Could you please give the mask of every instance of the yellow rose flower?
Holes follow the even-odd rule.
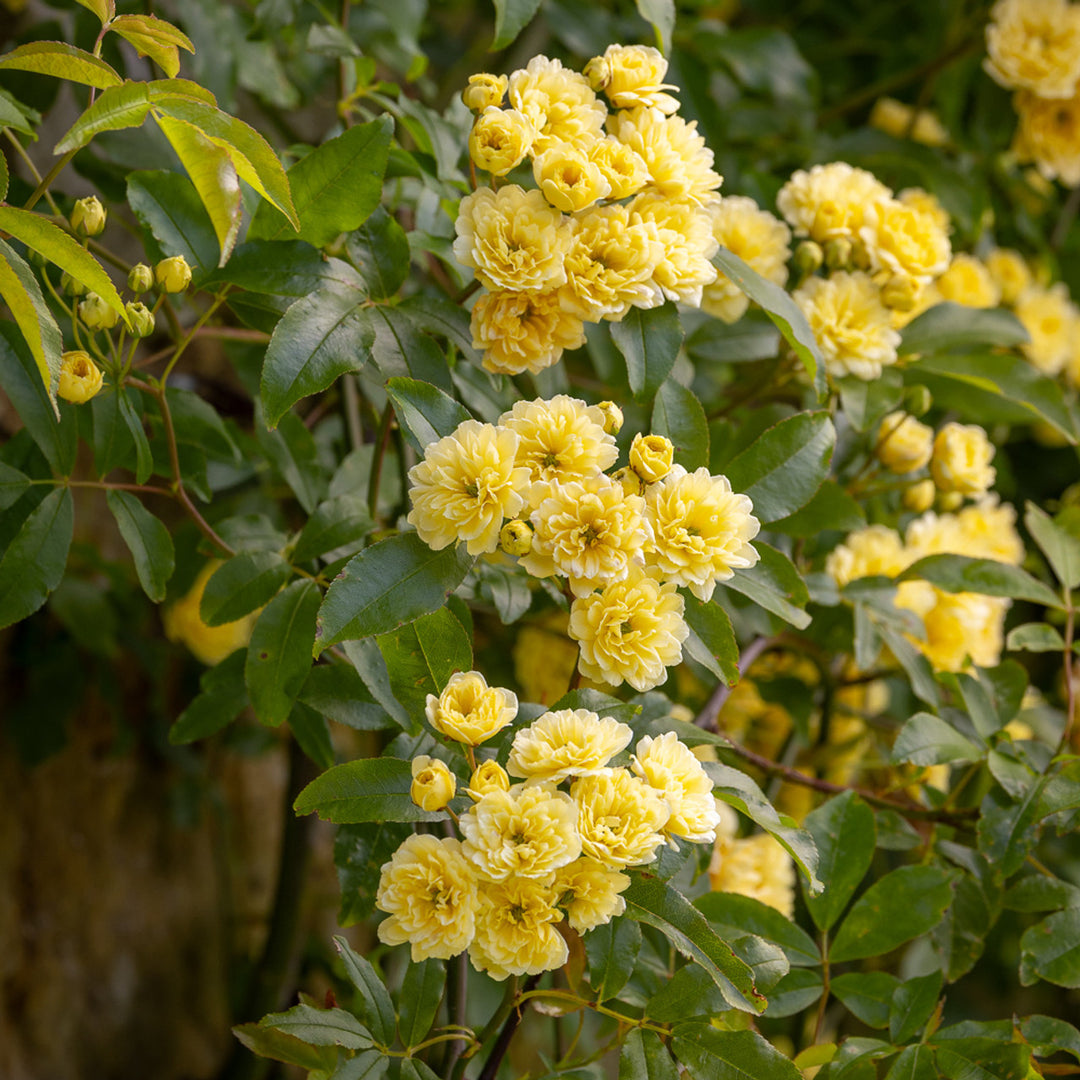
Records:
[[[378,927],[378,939],[389,946],[410,943],[412,960],[417,963],[429,958],[447,959],[465,950],[473,939],[479,902],[475,875],[462,854],[460,842],[447,838],[439,839],[430,835],[410,835],[382,868],[376,898],[376,907],[390,915]]]
[[[549,203],[560,210],[571,213],[585,209],[609,194],[611,187],[598,165],[591,161],[585,152],[571,144],[556,144],[533,158],[533,171],[535,182]]]
[[[749,568],[758,562],[759,554],[750,542],[758,533],[761,525],[752,513],[753,504],[747,495],[733,493],[726,477],[710,475],[706,466],[689,473],[680,466],[675,466],[662,483],[649,488],[646,498],[647,519],[652,529],[653,539],[646,552],[646,563],[656,567],[664,580],[688,588],[701,601],[710,601],[716,582],[730,580],[735,569]]]
[[[1080,76],[1080,7],[1062,0],[1000,0],[993,7],[986,31],[987,58],[983,68],[1001,85],[1010,89],[1027,89],[1042,98],[1057,99],[1070,97]]]
[[[771,214],[759,208],[753,199],[740,196],[726,196],[710,208],[713,234],[719,245],[735,254],[762,276],[780,286],[784,286],[788,278],[787,264],[791,256],[790,244],[791,230]],[[704,288],[701,306],[704,311],[728,323],[736,322],[747,310],[749,299],[725,274],[719,273],[715,282]]]
[[[865,273],[838,271],[828,279],[816,277],[808,279],[792,296],[806,317],[824,355],[828,372],[835,377],[851,375],[867,381],[879,377],[883,367],[896,363],[900,334],[892,327],[892,315],[882,302],[880,290]]]
[[[949,267],[935,283],[944,300],[975,308],[994,308],[1001,302],[1001,292],[990,271],[980,260],[968,254],[960,253],[954,256]]]
[[[983,667],[994,667],[999,663],[1004,643],[1004,621],[1010,602],[1004,599],[971,593],[948,594],[935,589],[936,603],[928,612],[921,614],[926,634],[925,640],[913,639],[916,645],[936,670],[960,671],[970,662]]]
[[[625,579],[606,584],[601,590],[575,599],[571,608],[569,633],[580,645],[579,668],[584,677],[618,687],[624,680],[641,693],[665,682],[668,668],[682,660],[682,643],[690,633],[683,619],[684,602],[673,583],[661,583],[646,574],[635,572]]]
[[[645,161],[630,147],[610,135],[589,145],[587,149],[589,160],[597,166],[610,187],[609,198],[616,200],[623,199],[636,194],[649,182],[650,177]]]
[[[1021,564],[1025,555],[1023,542],[1016,528],[1016,510],[1010,503],[1000,503],[997,495],[991,494],[953,514],[926,513],[908,525],[905,535],[905,542],[912,561],[934,554],[959,554],[1017,565]]]
[[[518,631],[513,648],[514,674],[525,699],[543,704],[549,704],[559,699],[566,691],[577,664],[578,648],[566,635],[568,616],[560,612],[554,612],[535,623],[527,624]]]
[[[938,490],[947,493],[954,492],[967,496],[982,496],[994,483],[996,472],[990,464],[995,454],[995,449],[982,427],[951,422],[939,429],[934,441],[931,471]]]
[[[484,676],[479,671],[453,673],[439,696],[429,694],[426,698],[425,714],[432,727],[440,733],[456,741],[472,746],[481,744],[513,721],[517,713],[518,703],[517,696],[511,690],[495,687],[489,687]]]
[[[873,270],[884,270],[911,278],[924,285],[942,274],[949,266],[952,254],[948,233],[930,214],[897,199],[881,199],[866,208],[859,236],[865,246]]]
[[[469,949],[470,960],[476,970],[485,972],[496,981],[504,981],[508,976],[533,975],[555,969],[566,963],[569,953],[567,944],[553,924],[562,919],[562,913],[555,905],[559,895],[551,884],[528,879],[513,878],[500,883],[486,884],[481,894],[475,936]]]
[[[619,894],[630,886],[630,878],[617,870],[612,870],[590,858],[581,858],[558,871],[553,888],[559,897],[559,906],[565,908],[570,926],[579,933],[584,933],[608,922],[625,911],[625,899]]]
[[[509,878],[546,878],[555,871],[571,862],[581,854],[581,841],[577,828],[577,809],[572,799],[549,783],[517,784],[506,791],[493,787],[460,819],[459,825],[463,838],[462,851],[479,875],[488,881],[504,881]]]
[[[481,188],[462,199],[455,225],[457,236],[453,248],[455,257],[465,266],[473,268],[482,284],[490,290],[504,289],[542,293],[561,286],[566,279],[562,264],[570,242],[570,231],[563,226],[562,214],[550,207],[539,191],[526,191],[517,185],[504,185],[497,193],[488,188]]]
[[[647,483],[654,483],[664,478],[672,469],[674,448],[669,439],[659,435],[644,435],[639,432],[634,437],[629,453],[630,467]]]
[[[660,288],[667,299],[691,306],[700,306],[704,288],[717,280],[718,271],[711,261],[719,246],[714,236],[709,211],[688,200],[680,200],[646,193],[636,197],[629,206],[631,223],[643,223],[653,231],[663,247],[663,255],[653,270],[653,282]]]
[[[761,833],[742,839],[724,836],[717,839],[709,869],[710,886],[713,891],[734,893],[747,896],[776,909],[789,919],[794,916],[795,873],[792,861],[785,849],[769,834]]]
[[[984,262],[1000,292],[1002,301],[1006,304],[1013,304],[1033,282],[1031,271],[1021,254],[1013,249],[996,248],[987,255]]]
[[[488,73],[477,73],[469,77],[468,84],[461,94],[465,106],[474,112],[481,113],[490,107],[500,107],[507,88],[509,78],[505,75],[496,75]]]
[[[849,534],[845,541],[830,552],[825,565],[825,570],[841,587],[852,581],[869,576],[895,576],[903,571],[910,562],[898,533],[884,525],[874,525]]]
[[[896,474],[903,475],[925,467],[931,460],[934,436],[933,429],[900,410],[889,414],[881,420],[874,452],[879,461],[890,471]]]
[[[1069,188],[1080,185],[1080,91],[1065,99],[1044,99],[1025,91],[1017,94],[1015,100],[1019,123],[1014,142],[1014,150],[1021,160],[1034,162],[1040,175],[1047,180],[1058,180]]]
[[[474,348],[483,351],[483,367],[492,373],[515,375],[526,371],[536,374],[556,363],[565,351],[582,347],[586,338],[582,319],[562,309],[557,291],[543,293],[497,291],[480,294],[471,312],[471,330]]]
[[[1070,298],[1067,287],[1062,281],[1048,288],[1032,285],[1023,292],[1016,301],[1014,311],[1031,338],[1019,346],[1030,363],[1046,376],[1058,375],[1066,365],[1074,345],[1074,333],[1080,319],[1080,314]]]
[[[207,582],[220,565],[220,561],[211,561],[203,567],[186,595],[163,610],[162,619],[166,637],[171,641],[183,644],[201,662],[209,666],[215,665],[239,649],[248,645],[257,613],[253,613],[236,621],[216,626],[208,626],[200,617],[200,604]]]
[[[865,208],[875,201],[892,195],[892,191],[866,170],[855,168],[843,161],[813,166],[809,171],[797,170],[777,194],[777,206],[797,236],[808,236],[820,244],[839,236],[855,241],[863,224]]]
[[[914,483],[903,490],[901,498],[902,504],[905,509],[916,513],[922,513],[932,508],[936,495],[936,488],[932,479],[927,478]]]
[[[533,576],[546,577],[557,573],[566,576],[575,595],[581,596],[606,583],[626,578],[632,566],[643,563],[642,550],[650,534],[643,516],[645,503],[640,497],[625,495],[621,485],[602,475],[560,483],[535,485],[533,498],[537,506],[530,518],[535,530],[532,551],[521,559],[521,564]]]
[[[73,350],[62,354],[59,380],[57,393],[62,399],[75,404],[86,403],[102,389],[104,377],[101,370],[85,351]]]
[[[696,121],[687,122],[678,116],[665,116],[655,109],[639,107],[613,114],[609,119],[609,130],[621,142],[627,145],[644,160],[650,179],[648,190],[671,199],[687,200],[700,204],[711,202],[722,183],[722,177],[713,170],[714,158],[712,150],[707,147],[704,137],[698,134]]]
[[[620,868],[648,863],[656,857],[657,849],[666,842],[663,831],[671,814],[667,803],[657,791],[624,769],[609,769],[597,774],[580,778],[572,785],[571,794],[579,809],[578,824],[584,855],[610,868]]]
[[[935,113],[925,109],[919,109],[916,114],[913,107],[890,97],[883,97],[876,100],[871,110],[869,125],[896,138],[908,138],[931,147],[939,147],[948,143],[948,133]]]
[[[474,771],[470,779],[467,792],[474,801],[480,801],[484,796],[493,791],[508,791],[511,785],[508,774],[496,760],[492,759],[480,763]]]
[[[533,152],[542,152],[560,143],[570,143],[586,147],[601,137],[607,112],[603,103],[599,101],[583,75],[565,68],[559,60],[537,55],[530,60],[526,68],[513,72],[509,78],[509,98],[511,105],[531,120],[537,132]]]
[[[714,842],[720,818],[712,792],[713,784],[697,757],[671,731],[656,738],[646,736],[638,742],[633,760],[633,771],[663,796],[671,812],[664,831],[669,835],[697,843]]]
[[[898,201],[931,217],[939,229],[947,233],[952,232],[952,227],[950,215],[935,195],[921,188],[913,187],[902,189],[896,196]]]
[[[545,713],[531,725],[515,734],[507,768],[511,775],[528,779],[558,782],[572,776],[590,775],[603,770],[611,759],[628,746],[633,734],[629,727],[611,718],[602,718],[587,709],[566,710]]]
[[[444,809],[456,794],[456,779],[444,762],[425,755],[419,755],[412,760],[411,766],[412,782],[410,790],[410,797],[417,806],[428,812],[436,812]]]
[[[459,541],[465,541],[469,553],[475,555],[496,550],[504,518],[515,518],[524,505],[528,481],[528,471],[515,465],[518,442],[516,433],[468,419],[451,434],[428,446],[423,461],[409,470],[411,509],[407,519],[426,543],[436,551]]]
[[[476,166],[496,176],[502,176],[508,173],[525,159],[531,149],[535,136],[535,131],[529,119],[515,110],[503,110],[493,106],[485,109],[476,119],[469,135],[469,154]]]
[[[625,205],[614,204],[602,207],[594,207],[577,216],[573,224],[573,236],[565,262],[566,282],[559,294],[563,308],[587,321],[620,320],[632,306],[650,308],[663,303],[663,294],[653,279],[657,267],[665,255],[665,248],[655,229],[640,221],[632,220],[630,211]]]
[[[604,91],[611,104],[620,109],[628,109],[640,106],[654,108],[667,115],[677,112],[679,107],[678,100],[663,91],[678,89],[673,85],[664,83],[669,61],[656,49],[649,46],[612,44],[608,46],[603,55],[590,59],[583,72],[595,91]]]

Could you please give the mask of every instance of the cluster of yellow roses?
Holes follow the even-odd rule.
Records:
[[[751,541],[760,529],[749,497],[732,492],[729,481],[703,467],[691,472],[673,463],[673,445],[663,436],[637,434],[629,451],[629,467],[607,475],[619,455],[613,434],[621,424],[621,414],[615,405],[591,406],[563,394],[548,400],[520,401],[494,425],[470,420],[426,448],[424,460],[410,470],[412,510],[407,517],[423,541],[436,550],[463,541],[471,555],[492,553],[500,546],[535,577],[562,577],[571,602],[569,635],[580,644],[579,671],[587,679],[616,686],[624,682],[643,692],[665,681],[667,668],[680,662],[688,629],[678,585],[688,587],[701,601],[711,599],[716,583],[759,561]]]
[[[1024,557],[1024,545],[1016,529],[1014,507],[989,496],[953,514],[928,512],[909,524],[904,535],[884,525],[873,525],[851,534],[827,556],[826,571],[841,586],[859,578],[880,575],[895,577],[923,557],[936,554],[957,554],[1019,565]],[[1003,645],[1003,627],[1010,600],[975,593],[945,593],[927,582],[915,580],[899,583],[895,599],[896,607],[914,612],[922,621],[926,636],[910,638],[937,670],[959,671],[970,661],[989,668],[998,664]]]
[[[1047,180],[1057,179],[1070,188],[1080,184],[1080,5],[1066,0],[997,0],[986,30],[987,57],[984,67],[1000,85],[1016,91],[1014,102],[1020,121],[1013,147],[1022,160],[1032,161]]]
[[[565,917],[571,929],[583,934],[626,910],[622,892],[631,884],[625,869],[652,862],[664,844],[714,842],[720,818],[704,766],[674,733],[640,739],[627,767],[609,764],[630,745],[633,733],[627,725],[585,709],[548,712],[515,734],[505,768],[492,757],[475,766],[467,791],[474,805],[457,820],[459,838],[410,835],[382,868],[376,903],[389,917],[378,926],[379,939],[390,945],[410,943],[412,960],[453,957],[467,949],[473,966],[500,981],[511,975],[536,974],[562,966],[568,959],[567,942],[556,926]],[[473,748],[513,721],[518,701],[511,691],[489,686],[479,671],[454,674],[440,695],[427,697],[427,718],[437,732]],[[424,756],[413,762],[413,800],[427,810],[443,809],[456,792],[456,781],[444,762]]]
[[[479,297],[472,311],[472,334],[488,371],[512,374],[540,371],[585,342],[584,323],[622,319],[632,307],[651,308],[672,300],[696,306],[718,274],[710,261],[718,249],[710,214],[722,179],[713,169],[713,156],[695,127],[677,115],[679,102],[666,91],[676,88],[664,82],[668,61],[652,47],[613,45],[578,73],[542,55],[508,76],[472,75],[462,98],[477,114],[468,144],[472,163],[492,176],[492,188],[479,188],[460,202],[454,254],[489,291]],[[535,188],[497,182],[529,159]],[[614,112],[596,94],[603,91]],[[511,108],[501,108],[506,95]]]

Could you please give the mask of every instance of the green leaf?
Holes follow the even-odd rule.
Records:
[[[1061,527],[1035,504],[1029,501],[1026,505],[1024,520],[1025,525],[1049,562],[1059,582],[1067,589],[1080,588],[1080,539]]]
[[[683,334],[676,306],[670,301],[662,306],[645,310],[633,306],[622,320],[610,324],[611,339],[626,361],[630,387],[637,401],[646,401],[653,397],[670,373],[682,343]]]
[[[312,434],[298,416],[287,412],[279,419],[277,430],[269,430],[265,425],[260,407],[256,408],[255,435],[260,447],[267,458],[292,490],[304,511],[310,515],[326,495],[327,484],[323,466]]]
[[[893,994],[902,983],[897,977],[884,971],[875,971],[866,973],[849,972],[836,977],[830,983],[831,992],[861,1021],[871,1027],[883,1028],[888,1026]]]
[[[374,524],[365,500],[354,495],[342,495],[320,504],[305,525],[292,552],[292,558],[295,563],[304,563],[341,548],[355,545],[373,529]]]
[[[782,1018],[802,1012],[820,999],[824,988],[822,976],[819,971],[807,968],[797,968],[788,972],[769,992],[769,1005],[764,1015],[770,1018]]]
[[[40,123],[41,117],[40,113],[23,104],[8,92],[0,89],[0,124],[25,134],[36,141],[37,137],[36,126]]]
[[[178,47],[194,54],[195,49],[190,39],[173,25],[152,15],[122,15],[112,19],[109,28],[134,46],[139,57],[149,57],[161,67],[171,79],[178,74],[180,65]]]
[[[943,972],[938,971],[919,977],[905,979],[895,990],[892,999],[889,1020],[890,1039],[895,1043],[903,1043],[916,1036],[927,1024],[937,1004],[943,983]]]
[[[354,126],[317,148],[292,166],[287,175],[299,224],[298,229],[270,205],[260,206],[253,217],[247,240],[289,240],[300,238],[318,247],[326,246],[340,234],[358,229],[379,204],[393,126],[389,116],[368,123]]]
[[[409,794],[412,782],[411,761],[385,757],[356,760],[328,769],[303,789],[294,802],[294,810],[299,814],[317,813],[321,819],[340,824],[389,821],[411,822],[443,820],[445,814],[424,812],[412,800]]]
[[[893,746],[892,755],[894,762],[908,762],[918,765],[933,765],[958,761],[979,761],[984,755],[986,750],[962,734],[942,718],[925,712],[920,712],[911,717],[902,727]]]
[[[140,583],[147,596],[155,603],[161,603],[165,599],[167,583],[171,577],[175,566],[175,552],[171,534],[164,524],[144,507],[141,501],[133,494],[119,490],[109,490],[106,494],[109,508],[117,522],[121,535],[132,554]]]
[[[320,1070],[326,1072],[333,1068],[337,1058],[337,1051],[327,1047],[315,1047],[291,1034],[254,1023],[233,1026],[232,1032],[246,1048],[259,1056],[297,1066],[306,1070]]]
[[[47,75],[104,90],[121,84],[123,80],[110,65],[82,49],[58,41],[35,41],[20,46],[0,57],[0,69],[19,70]]]
[[[440,607],[464,578],[475,561],[467,552],[464,545],[454,545],[437,552],[433,551],[413,532],[392,537],[362,551],[350,561],[329,589],[320,611],[315,648],[317,653],[340,641],[385,633]]]
[[[396,294],[408,276],[411,258],[408,237],[401,225],[382,206],[378,206],[367,220],[346,238],[346,248],[351,262],[360,271],[372,299],[388,299]]]
[[[721,247],[712,261],[752,300],[761,306],[802,362],[813,381],[818,400],[823,401],[827,390],[825,363],[818,344],[805,317],[789,294],[781,287],[765,279],[733,253]]]
[[[656,35],[657,45],[661,51],[666,54],[670,52],[672,35],[676,17],[676,9],[674,0],[636,0],[636,5],[639,13],[644,19],[652,24]]]
[[[127,180],[127,199],[139,222],[150,232],[167,256],[182,255],[192,268],[212,268],[218,264],[220,248],[212,221],[193,184],[187,177],[175,172],[152,171],[130,173]]]
[[[73,500],[70,488],[58,488],[48,494],[26,519],[0,560],[0,630],[25,618],[43,605],[49,593],[56,589],[63,577],[74,527]]]
[[[616,917],[586,934],[583,939],[588,963],[588,980],[599,1002],[616,997],[626,984],[633,972],[642,942],[641,926],[631,918]]]
[[[886,1076],[886,1080],[938,1080],[939,1075],[934,1063],[932,1050],[929,1046],[918,1044],[905,1047],[892,1064]]]
[[[354,951],[344,937],[335,934],[333,941],[342,959],[348,978],[360,994],[362,1001],[361,1013],[365,1022],[380,1043],[388,1046],[393,1042],[396,1028],[396,1019],[392,1001],[384,983],[377,971],[368,960]]]
[[[226,561],[216,570],[207,583],[200,602],[200,618],[210,626],[218,626],[235,621],[268,603],[289,579],[291,572],[289,564],[276,552],[248,552],[236,556]]]
[[[797,537],[811,537],[827,531],[851,532],[866,526],[865,512],[858,502],[833,480],[826,479],[816,493],[804,507],[792,515],[770,523],[769,530]]]
[[[704,410],[698,398],[689,390],[673,379],[668,377],[661,385],[654,400],[651,424],[651,432],[670,438],[675,448],[674,461],[690,471],[709,464],[709,430]]]
[[[350,1049],[362,1050],[372,1047],[371,1033],[351,1014],[339,1008],[319,1009],[302,1002],[285,1012],[268,1014],[258,1022],[261,1027],[270,1028],[290,1034],[306,1042],[319,1046],[340,1046]]]
[[[776,358],[779,351],[780,333],[767,316],[750,312],[731,326],[718,319],[709,319],[703,322],[686,338],[687,355],[696,360],[719,363],[737,363]]]
[[[454,389],[444,352],[424,330],[424,320],[417,317],[415,309],[404,306],[377,305],[370,310],[376,336],[371,355],[385,378],[407,376],[436,385],[449,393]],[[492,377],[467,364],[461,370],[470,372],[490,386]],[[502,405],[500,412],[508,406]]]
[[[906,942],[931,930],[937,923],[952,900],[951,874],[933,866],[908,866],[893,871],[876,881],[856,902],[840,927],[830,951],[830,959],[837,963],[886,953]]]
[[[820,955],[816,945],[807,933],[776,909],[748,896],[733,893],[709,892],[695,900],[694,904],[716,928],[719,935],[726,940],[748,932],[781,946],[791,966],[817,966],[820,962]]]
[[[387,381],[386,388],[399,423],[413,447],[422,455],[430,444],[445,436],[450,435],[462,423],[471,418],[471,414],[458,402],[432,384],[398,376]]]
[[[789,558],[763,541],[758,540],[753,544],[761,559],[753,568],[735,570],[733,577],[723,582],[724,586],[744,595],[757,604],[799,629],[805,629],[812,619],[803,609],[809,600],[808,588]]]
[[[760,1014],[767,1004],[764,996],[755,988],[752,969],[736,956],[732,948],[715,934],[704,917],[680,893],[665,882],[650,877],[634,877],[629,888],[622,894],[626,902],[626,912],[630,917],[659,929],[683,955],[694,960],[703,967],[713,980],[731,1007]]]
[[[228,725],[249,705],[244,679],[245,650],[238,649],[228,657],[205,671],[200,678],[200,692],[169,729],[168,738],[171,745],[183,745],[214,734]]]
[[[400,1080],[442,1080],[423,1060],[417,1058],[405,1058],[402,1062],[400,1072]]]
[[[96,293],[127,322],[127,317],[122,300],[108,275],[97,260],[74,239],[38,214],[14,207],[0,206],[0,228],[33,249],[90,290]]]
[[[129,395],[122,391],[119,395],[119,413],[132,438],[136,453],[136,482],[141,484],[146,482],[153,470],[153,457],[141,416],[137,413]]]
[[[399,1035],[404,1046],[413,1047],[424,1041],[430,1030],[439,1007],[447,977],[446,965],[438,959],[428,959],[421,962],[412,962],[407,967],[400,994],[401,1010],[399,1020]]]
[[[805,827],[813,838],[818,854],[818,874],[824,885],[824,890],[816,895],[812,895],[803,881],[804,899],[815,925],[821,930],[828,931],[841,915],[870,866],[876,843],[876,829],[873,811],[856,795],[849,791],[833,798],[806,816]]]
[[[1030,338],[1023,325],[1013,313],[1003,308],[973,308],[945,301],[936,305],[915,318],[901,331],[900,355],[916,353],[938,353],[984,345],[1008,348],[1028,342]]]
[[[1030,1047],[989,1037],[975,1037],[940,1040],[936,1048],[936,1058],[939,1070],[949,1080],[1023,1080],[1028,1075],[1031,1053]]]
[[[1063,1020],[1048,1016],[1034,1015],[1023,1019],[1020,1026],[1022,1035],[1034,1047],[1034,1053],[1041,1057],[1048,1057],[1059,1052],[1067,1052],[1080,1062],[1080,1033],[1075,1026]]]
[[[321,597],[318,585],[307,579],[294,582],[275,596],[260,614],[254,626],[246,658],[245,679],[251,703],[257,718],[264,723],[277,726],[287,719],[311,669],[311,649],[315,633],[315,624]]]
[[[1048,877],[1041,874],[1032,874],[1020,879],[1009,888],[1003,899],[1003,906],[1008,910],[1024,912],[1035,912],[1052,911],[1068,907],[1080,907],[1080,887],[1057,878]]]
[[[1062,600],[1053,590],[1018,567],[988,559],[951,554],[930,555],[919,560],[896,578],[897,582],[912,580],[925,580],[947,592],[955,593],[964,592],[1026,600],[1052,607],[1062,608]]]
[[[511,44],[534,17],[539,9],[542,0],[494,0],[496,18],[494,39],[488,51],[496,51],[504,48]]]
[[[752,499],[754,515],[765,524],[786,517],[807,504],[821,486],[828,472],[836,442],[836,433],[828,412],[798,413],[771,427],[726,466],[726,474],[734,491],[748,495]]]
[[[115,4],[114,0],[76,0],[80,5],[89,10],[97,16],[103,25],[115,16]]]
[[[843,410],[857,431],[866,432],[887,414],[897,408],[903,399],[904,389],[902,375],[898,369],[887,367],[876,379],[866,380],[851,376],[836,380]]]
[[[316,291],[292,304],[276,326],[267,349],[262,372],[260,393],[269,426],[273,429],[293,404],[305,397],[327,389],[340,375],[360,370],[370,355],[375,333],[367,310],[362,306],[364,295],[352,287],[334,282],[325,282]]]
[[[714,601],[703,602],[687,592],[684,596],[684,617],[691,630],[691,636],[684,644],[684,648],[691,657],[701,663],[717,677],[723,679],[729,686],[733,686],[739,681],[741,674],[738,666],[739,650],[730,618],[724,608]]]
[[[0,461],[0,510],[6,510],[20,499],[23,494],[31,485],[30,478],[18,470]]]
[[[202,281],[203,287],[225,281],[249,292],[297,298],[308,296],[328,282],[335,282],[362,291],[364,281],[353,268],[340,259],[328,258],[303,240],[286,241],[249,241],[236,247],[227,265],[214,271]]]
[[[678,1080],[679,1074],[677,1066],[659,1037],[654,1031],[632,1028],[624,1041],[620,1050],[618,1080]]]
[[[721,1031],[706,1023],[693,1022],[676,1027],[672,1045],[673,1051],[680,1062],[687,1065],[701,1077],[711,1080],[801,1080],[802,1074],[794,1064],[762,1036],[752,1031]]]
[[[30,267],[8,244],[0,240],[0,296],[6,304],[21,332],[37,367],[38,374],[51,402],[55,416],[59,418],[56,397],[63,347],[62,336]]]
[[[342,663],[316,665],[310,669],[298,699],[326,718],[358,730],[378,730],[394,726],[394,722],[380,705],[376,703],[360,676],[351,665]]]
[[[1006,648],[1011,651],[1054,652],[1065,652],[1065,642],[1056,628],[1046,623],[1027,623],[1011,629],[1006,638]]]

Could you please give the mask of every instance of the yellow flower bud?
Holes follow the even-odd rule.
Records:
[[[501,549],[507,554],[514,556],[520,556],[528,554],[532,547],[534,531],[530,523],[522,519],[515,519],[506,523],[500,531],[499,542]]]
[[[530,151],[536,135],[536,129],[530,119],[517,110],[503,110],[496,107],[489,107],[478,116],[469,135],[469,154],[476,166],[496,176],[503,176],[521,163]]]
[[[603,430],[608,434],[617,436],[624,422],[623,412],[614,402],[605,400],[599,403],[598,407],[604,415]]]
[[[937,488],[942,492],[974,497],[984,494],[995,482],[996,470],[990,465],[995,453],[995,448],[981,427],[950,422],[943,426],[934,439],[931,471]]]
[[[930,509],[934,502],[936,490],[932,479],[927,478],[916,482],[904,489],[901,497],[904,508],[915,513],[920,514]]]
[[[147,292],[154,287],[154,271],[150,266],[144,263],[137,263],[129,273],[127,281],[129,290],[137,295]]]
[[[492,759],[479,764],[472,774],[467,791],[469,795],[474,801],[478,801],[491,791],[508,791],[510,787],[510,779],[504,768]]]
[[[161,260],[154,268],[155,279],[158,287],[168,293],[178,293],[186,290],[191,281],[192,275],[191,268],[182,255],[172,257]]]
[[[638,432],[632,443],[629,456],[631,468],[647,483],[656,482],[665,477],[672,467],[674,450],[673,444],[665,436],[653,435],[644,436]]]
[[[103,384],[103,374],[87,353],[80,350],[63,352],[58,391],[60,397],[67,401],[78,404],[85,403],[99,392]]]
[[[874,452],[879,461],[891,472],[902,475],[923,468],[931,459],[934,435],[932,428],[921,423],[913,417],[903,412],[895,412],[887,415],[881,422]]]
[[[60,278],[61,289],[67,296],[76,297],[84,295],[87,291],[87,287],[80,282],[73,278],[65,271]]]
[[[825,244],[823,254],[825,266],[830,269],[848,269],[852,262],[854,248],[851,240],[845,237],[837,237],[828,240]]]
[[[432,812],[444,809],[456,793],[456,779],[444,762],[425,755],[421,755],[413,759],[411,769],[413,779],[410,790],[410,797],[415,804],[425,811]]]
[[[895,310],[904,312],[911,311],[916,307],[922,287],[918,281],[908,275],[894,274],[886,282],[882,288],[881,295],[882,303],[886,306]]]
[[[146,338],[154,332],[156,323],[154,314],[142,302],[129,302],[124,306],[130,323],[133,335],[138,338]]]
[[[916,418],[920,418],[928,412],[933,404],[933,398],[929,388],[924,385],[918,384],[909,387],[905,392],[903,400],[903,406],[906,411]]]
[[[76,234],[86,237],[94,237],[101,234],[105,226],[107,214],[104,208],[95,195],[77,200],[70,216],[71,227]]]
[[[88,328],[93,331],[102,330],[109,330],[115,327],[119,320],[119,315],[116,310],[107,304],[101,297],[94,293],[88,293],[85,299],[80,302],[78,306],[79,317]]]
[[[822,247],[813,240],[804,240],[796,247],[793,258],[794,265],[799,274],[806,276],[815,273],[824,263],[824,253]]]
[[[643,494],[645,489],[645,483],[639,475],[632,468],[624,467],[611,474],[611,479],[621,485],[625,494],[639,496]]]
[[[958,492],[939,492],[937,499],[937,503],[938,509],[947,512],[952,512],[960,508],[964,500],[963,495]]]
[[[508,81],[508,76],[485,73],[479,73],[470,76],[468,86],[462,91],[462,99],[465,105],[475,112],[483,112],[486,108],[500,105],[506,92]]]

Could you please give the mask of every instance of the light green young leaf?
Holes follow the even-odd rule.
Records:
[[[672,33],[676,17],[676,9],[674,0],[636,0],[636,5],[639,13],[644,19],[652,24],[656,35],[657,45],[661,52],[668,54],[671,48]]]
[[[35,41],[20,46],[0,57],[0,69],[20,70],[47,75],[104,90],[121,84],[123,80],[110,65],[82,49],[58,41]]]
[[[93,13],[99,18],[103,25],[115,16],[115,0],[76,0],[79,4]]]
[[[171,23],[148,14],[144,15],[122,15],[112,19],[109,28],[134,46],[140,57],[148,57],[158,64],[171,79],[178,74],[180,65],[178,47],[194,54],[194,46],[190,39]]]

